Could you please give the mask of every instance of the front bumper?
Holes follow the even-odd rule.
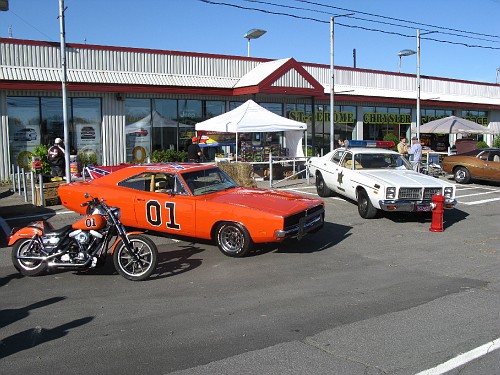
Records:
[[[432,211],[431,201],[411,201],[389,200],[379,200],[380,209],[384,211],[413,212],[428,212]],[[445,199],[444,206],[445,209],[451,209],[455,207],[458,202],[454,199]]]
[[[295,237],[299,240],[308,233],[314,231],[319,230],[324,224],[324,211],[325,213],[324,206],[322,209],[315,212],[309,215],[302,217],[299,221],[299,223],[289,227],[282,230],[277,230],[275,233],[275,237],[280,239],[291,238]]]

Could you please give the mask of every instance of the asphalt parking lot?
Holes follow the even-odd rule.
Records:
[[[431,215],[383,214],[371,221],[360,218],[355,204],[338,197],[326,198],[326,224],[323,230],[298,242],[290,241],[278,246],[262,246],[245,259],[226,258],[212,243],[152,236],[161,252],[158,271],[151,280],[136,283],[125,280],[114,271],[112,263],[87,273],[60,272],[32,278],[18,276],[10,261],[10,251],[3,243],[0,249],[0,290],[2,294],[0,345],[1,374],[38,373],[203,374],[415,374],[428,370],[427,374],[494,374],[500,367],[500,351],[482,352],[472,361],[463,362],[458,356],[484,346],[494,349],[499,337],[500,186],[493,184],[458,185],[456,210],[445,211],[444,233],[429,232]],[[35,215],[46,217],[58,227],[79,217],[59,206],[40,210],[28,205],[17,212],[10,207],[9,201],[22,205],[18,197],[2,193],[0,212],[9,226],[21,225]],[[314,186],[298,181],[288,185],[286,189],[315,196]]]

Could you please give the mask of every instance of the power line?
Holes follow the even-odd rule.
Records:
[[[310,17],[300,16],[288,13],[276,12],[258,8],[252,8],[239,5],[208,0],[198,0],[211,5],[218,5],[232,7],[240,9],[260,12],[268,14],[283,16],[327,24],[330,22],[319,19]],[[369,28],[356,25],[352,25],[336,22],[335,25],[350,28],[373,32],[377,32],[390,35],[394,35],[409,38],[414,38],[414,35],[407,35],[402,33],[377,29]],[[472,48],[480,48],[485,49],[500,50],[500,47],[485,46],[474,44],[470,44],[459,42],[454,42],[432,38],[427,38],[423,37],[420,39],[423,39],[441,43],[446,43],[454,45],[459,45]],[[346,11],[348,9],[338,8]],[[303,0],[295,0],[299,2]]]
[[[354,10],[350,9],[337,7],[323,4],[307,0],[293,0],[295,1],[309,4],[314,5],[351,12],[354,12],[367,15],[374,17],[389,19],[395,21],[404,22],[412,24],[430,27],[437,29],[448,30],[463,33],[473,34],[483,36],[491,37],[496,38],[500,38],[500,36],[496,35],[492,35],[460,30],[438,26],[422,23],[385,16]]]
[[[257,0],[243,0],[243,1],[252,3],[256,3],[278,7],[298,10],[302,10],[324,14],[331,15],[330,12],[314,9],[273,3],[265,1]],[[348,18],[387,25],[392,26],[415,30],[417,27],[411,26],[403,25],[385,21],[381,21],[359,17],[354,16],[350,15]],[[439,31],[440,34],[455,36],[463,38],[485,41],[495,43],[500,43],[500,40],[494,40],[453,33],[443,31]],[[389,17],[380,16],[376,15],[378,17],[390,19]],[[428,29],[420,29],[426,31],[435,31]],[[401,22],[414,23],[411,21],[403,21]],[[351,11],[353,12],[364,13],[353,10]],[[435,28],[439,28],[441,27],[435,26],[431,26]],[[468,31],[459,31],[462,32],[466,32]],[[472,34],[476,33],[467,32]],[[440,29],[446,29],[445,27]],[[302,1],[300,0],[294,0],[297,1]]]

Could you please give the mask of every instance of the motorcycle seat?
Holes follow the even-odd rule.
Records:
[[[71,225],[67,225],[57,229],[51,229],[44,232],[46,233],[44,233],[46,236],[49,235],[61,236],[65,234],[71,230],[72,228],[72,226]]]

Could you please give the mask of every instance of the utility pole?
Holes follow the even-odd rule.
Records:
[[[69,129],[68,122],[67,99],[67,69],[66,62],[65,39],[65,30],[64,13],[65,11],[64,0],[59,0],[59,9],[60,31],[60,42],[61,46],[60,50],[60,54],[62,71],[61,76],[62,90],[63,114],[64,134],[65,156],[65,168],[66,182],[69,183],[71,182],[70,166],[70,146]]]

